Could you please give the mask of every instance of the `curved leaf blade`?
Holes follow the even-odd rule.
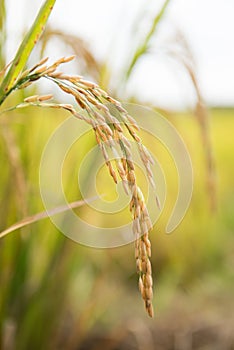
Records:
[[[73,209],[86,205],[86,204],[91,202],[96,199],[98,197],[94,197],[89,199],[76,201],[68,204],[69,205],[57,207],[50,210],[41,212],[25,218],[17,222],[1,232],[0,233],[0,239],[4,237],[10,233],[16,230],[29,225],[33,223],[37,222],[41,220],[60,213]]]

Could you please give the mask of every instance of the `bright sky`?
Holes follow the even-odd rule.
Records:
[[[130,80],[127,89],[128,95],[134,95],[145,101],[150,101],[161,107],[182,107],[190,106],[194,100],[193,90],[186,75],[180,65],[162,55],[162,47],[171,39],[176,28],[183,32],[189,43],[195,59],[201,90],[207,103],[214,105],[234,105],[234,0],[172,0],[164,20],[152,41],[152,54],[148,55],[140,62]],[[108,61],[115,73],[116,80],[123,69],[133,44],[137,43],[147,30],[151,20],[164,1],[158,0],[82,0],[57,0],[50,22],[51,26],[80,36],[88,42],[89,46],[98,58]],[[31,23],[43,1],[39,0],[6,0],[8,8],[8,39],[8,51],[9,59],[13,55],[20,40],[20,35]],[[141,18],[143,13],[146,19],[137,22],[137,18]]]

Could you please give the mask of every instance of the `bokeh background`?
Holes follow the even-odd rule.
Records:
[[[78,245],[62,235],[47,219],[11,233],[0,241],[0,349],[8,350],[45,349],[163,349],[167,350],[214,349],[234,349],[233,282],[234,248],[234,184],[233,175],[234,87],[233,2],[191,0],[151,1],[136,0],[120,1],[57,1],[45,32],[30,58],[29,66],[45,56],[55,59],[73,54],[77,55],[76,61],[63,68],[69,73],[81,74],[97,83],[118,99],[150,106],[170,121],[181,134],[189,150],[194,170],[194,191],[190,207],[182,223],[171,235],[165,235],[165,228],[171,208],[175,202],[177,189],[176,172],[168,153],[159,142],[154,144],[154,152],[165,172],[168,191],[165,207],[151,235],[153,255],[154,295],[155,318],[151,321],[145,313],[137,286],[137,275],[135,271],[134,246],[130,244],[119,248],[101,250]],[[1,187],[0,228],[2,230],[25,217],[44,210],[39,187],[39,171],[41,155],[48,139],[57,126],[69,116],[65,113],[30,108],[1,115],[0,144]],[[23,36],[31,24],[43,1],[23,1],[1,0],[0,24],[1,30],[1,68],[12,59]],[[69,201],[78,200],[81,196],[75,175],[84,156],[96,144],[93,135],[85,135],[78,146],[66,160],[63,179],[66,194]],[[37,92],[53,93],[57,100],[70,102],[50,85],[41,83],[11,96],[7,104],[12,105]],[[95,215],[95,223],[101,226],[118,225],[122,213],[118,216]],[[104,169],[100,175],[105,179],[105,187],[110,203],[116,196],[115,188]],[[86,205],[75,211],[92,221],[92,214]],[[87,174],[87,187],[92,181],[95,170],[92,166]],[[101,194],[104,184],[99,179],[97,185]]]

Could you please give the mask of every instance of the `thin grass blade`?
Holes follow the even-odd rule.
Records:
[[[155,33],[162,18],[170,2],[170,0],[166,0],[163,5],[159,12],[154,19],[154,20],[150,29],[146,36],[144,41],[140,44],[136,50],[131,62],[127,70],[126,75],[126,80],[129,78],[134,68],[140,57],[146,53],[149,47],[149,44],[150,40]]]
[[[31,216],[27,217],[20,221],[14,224],[0,233],[0,239],[7,235],[8,234],[18,229],[39,221],[43,219],[48,218],[51,216],[73,209],[80,207],[98,198],[96,197],[85,200],[82,200],[69,203],[68,205],[64,206],[57,207],[47,211],[40,212]]]

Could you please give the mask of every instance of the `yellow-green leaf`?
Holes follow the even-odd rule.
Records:
[[[1,85],[0,90],[0,106],[5,99],[16,82],[19,75],[22,71],[27,62],[27,61],[32,50],[36,44],[40,37],[44,29],[46,23],[52,10],[56,0],[46,0],[42,6],[31,28],[28,33],[27,33],[18,50],[10,68]]]

